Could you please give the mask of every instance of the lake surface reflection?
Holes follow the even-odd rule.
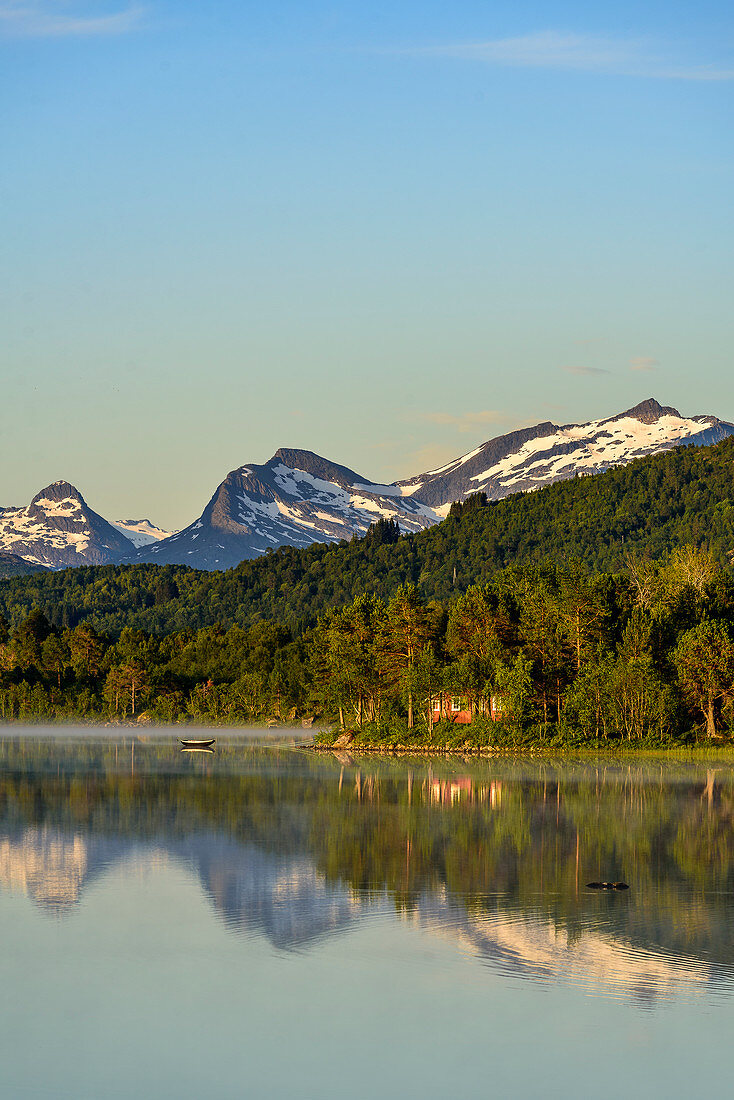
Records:
[[[182,754],[173,737],[107,740],[33,736],[0,740],[0,928],[3,934],[2,1095],[109,1096],[309,1096],[487,1095],[617,1095],[621,1086],[635,1095],[681,1096],[723,1084],[734,987],[734,769],[726,763],[375,760],[325,756],[220,737],[215,754]],[[625,892],[589,891],[584,883],[599,879],[629,882]]]

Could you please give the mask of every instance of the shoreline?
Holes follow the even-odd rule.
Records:
[[[539,739],[522,743],[473,745],[466,743],[450,745],[399,742],[395,743],[343,740],[343,734],[330,742],[319,740],[327,731],[305,729],[301,726],[278,726],[253,724],[248,726],[179,724],[98,721],[88,720],[64,722],[0,722],[0,737],[20,737],[50,731],[59,733],[75,730],[93,736],[97,730],[101,737],[110,737],[116,731],[127,736],[132,735],[142,742],[168,737],[183,739],[194,731],[211,733],[225,741],[238,738],[238,734],[246,734],[257,739],[292,742],[292,747],[316,755],[329,755],[338,758],[359,757],[481,760],[503,758],[543,758],[654,757],[658,759],[711,759],[716,757],[734,761],[734,740],[718,739],[711,743],[700,741],[684,744],[637,744],[630,742],[549,743]]]
[[[726,742],[722,744],[701,744],[670,746],[598,745],[542,745],[537,743],[525,745],[467,746],[389,745],[353,743],[345,746],[330,745],[315,743],[301,747],[318,754],[329,754],[335,756],[375,756],[399,758],[406,757],[480,759],[503,757],[593,757],[648,756],[677,758],[686,757],[706,758],[721,756],[734,760],[734,742]]]

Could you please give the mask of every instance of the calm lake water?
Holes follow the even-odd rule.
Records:
[[[389,760],[326,756],[219,735],[215,754],[186,753],[168,736],[101,738],[6,730],[0,738],[0,909],[1,953],[0,1090],[1,1097],[319,1097],[679,1097],[730,1092],[734,989],[734,771],[727,763]],[[627,881],[630,891],[600,894],[584,885],[595,879]]]

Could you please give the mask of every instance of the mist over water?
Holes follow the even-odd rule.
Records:
[[[144,743],[151,741],[178,743],[179,739],[214,738],[219,742],[225,741],[230,742],[243,741],[269,743],[303,743],[312,740],[312,732],[301,727],[278,727],[270,728],[261,726],[239,727],[200,727],[188,724],[177,726],[111,724],[107,726],[96,723],[85,725],[56,722],[52,724],[0,724],[0,739],[29,740],[39,739],[60,740],[79,738],[102,742],[110,741],[116,743],[133,740]]]
[[[9,946],[0,967],[5,999],[0,1040],[10,1081],[56,1095],[129,1096],[327,1095],[397,1096],[420,1083],[421,1095],[444,1096],[462,1078],[461,1096],[485,1095],[488,1078],[505,1094],[588,1096],[588,1080],[611,1055],[634,1077],[633,1093],[675,1096],[719,1085],[734,990],[734,769],[726,762],[578,760],[405,760],[314,754],[291,746],[307,731],[219,731],[214,753],[185,753],[176,738],[192,730],[11,728],[0,735],[0,927]],[[592,880],[626,881],[629,891],[589,891]],[[620,1082],[600,1080],[596,1095],[615,1095]],[[694,1071],[684,1053],[693,1044],[699,1052]]]

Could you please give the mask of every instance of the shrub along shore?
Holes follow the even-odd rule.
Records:
[[[705,736],[705,731],[695,728],[677,736],[655,737],[628,740],[590,737],[583,731],[558,730],[554,727],[534,726],[519,728],[510,722],[489,723],[482,718],[469,725],[458,725],[448,722],[442,722],[434,726],[430,733],[424,728],[407,729],[405,724],[386,726],[370,725],[358,730],[341,730],[338,726],[318,731],[314,737],[313,748],[318,751],[362,753],[461,755],[492,755],[510,753],[574,751],[595,752],[614,750],[659,752],[674,749],[689,751],[725,749],[734,744],[730,737],[717,735],[713,740]]]

